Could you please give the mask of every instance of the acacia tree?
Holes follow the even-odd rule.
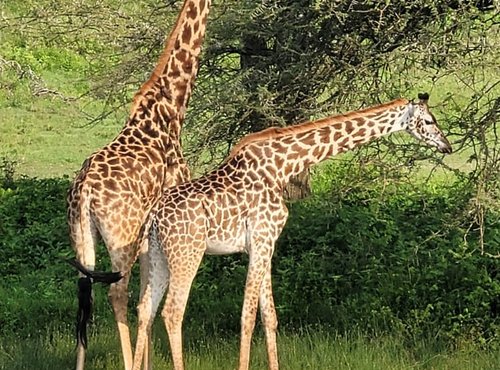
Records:
[[[489,196],[477,199],[498,199],[497,134],[498,101],[500,80],[497,72],[499,43],[498,27],[500,18],[491,1],[423,1],[419,0],[378,2],[367,0],[354,1],[298,0],[228,0],[215,2],[211,16],[202,65],[186,123],[184,146],[193,167],[201,172],[211,168],[225,157],[231,145],[243,135],[273,125],[287,125],[337,112],[347,111],[401,96],[412,97],[424,90],[431,92],[431,102],[440,102],[434,109],[455,142],[455,149],[470,156],[471,165],[466,171],[454,170],[460,176],[470,176],[475,187]],[[89,93],[109,103],[97,120],[129,102],[131,94],[150,71],[181,2],[172,1],[159,4],[151,0],[140,1],[129,4],[118,1],[63,3],[42,0],[37,2],[26,2],[24,16],[3,22],[0,28],[10,27],[48,44],[72,49],[86,56],[89,61],[86,78],[91,82]],[[354,163],[374,162],[395,177],[408,171],[408,165],[427,160],[451,171],[453,167],[436,155],[396,136],[378,141],[355,152]],[[305,176],[291,196],[309,192]]]
[[[369,1],[260,1],[229,2],[212,29],[212,36],[204,60],[203,78],[206,89],[197,90],[193,117],[209,117],[203,122],[188,121],[187,131],[195,133],[189,147],[195,158],[200,152],[211,153],[200,158],[222,157],[234,141],[246,133],[260,130],[271,125],[284,125],[291,124],[334,111],[349,110],[402,95],[415,96],[417,88],[426,87],[418,82],[424,78],[430,79],[450,71],[448,67],[464,55],[471,56],[479,44],[484,42],[486,30],[493,26],[493,13],[488,2],[410,1],[373,2]],[[307,176],[301,176],[296,187],[289,188],[292,197],[300,197],[309,192]],[[464,35],[465,30],[475,29],[477,34]],[[472,45],[465,45],[461,40],[465,35]]]

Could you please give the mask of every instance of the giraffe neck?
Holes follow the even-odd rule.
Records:
[[[198,69],[201,47],[204,37],[211,0],[185,0],[172,32],[165,43],[165,47],[154,70],[148,80],[143,84],[134,97],[127,126],[142,128],[146,126],[148,130],[155,130],[166,131],[169,137],[174,140],[179,141],[183,121]]]
[[[260,168],[268,169],[272,177],[284,186],[289,181],[291,176],[297,175],[310,166],[327,159],[339,153],[345,152],[381,136],[405,129],[406,122],[412,117],[407,100],[400,99],[389,103],[344,115],[336,116],[285,128],[271,128],[256,134],[247,135],[234,149],[231,156],[236,156],[241,153]]]

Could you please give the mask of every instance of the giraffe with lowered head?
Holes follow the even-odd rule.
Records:
[[[264,326],[270,370],[278,369],[278,358],[276,342],[277,319],[271,285],[271,261],[276,241],[286,222],[288,213],[283,197],[283,190],[290,178],[312,165],[381,136],[398,131],[407,131],[419,140],[443,153],[451,153],[451,145],[437,126],[436,120],[428,108],[428,94],[419,94],[419,101],[415,102],[401,99],[359,111],[283,128],[271,128],[245,136],[233,149],[230,155],[219,168],[202,177],[167,190],[153,208],[144,226],[141,245],[141,267],[148,273],[141,278],[147,279],[138,307],[139,323],[133,370],[140,369],[147,333],[166,289],[167,294],[162,314],[169,338],[175,370],[183,370],[182,345],[182,321],[191,285],[204,254],[227,254],[241,252],[250,254],[241,319],[241,333],[239,369],[246,370],[249,366],[251,339],[259,305]]]
[[[138,255],[137,236],[149,210],[165,189],[190,179],[190,174],[182,154],[180,136],[187,106],[198,69],[199,57],[205,33],[210,0],[185,0],[174,27],[165,43],[165,47],[149,79],[143,84],[134,97],[128,120],[118,136],[110,143],[85,160],[68,193],[68,220],[72,244],[76,254],[76,260],[71,263],[80,270],[79,289],[79,307],[77,321],[77,370],[83,369],[87,342],[86,327],[92,304],[91,284],[95,281],[111,283],[109,297],[118,326],[125,367],[130,370],[132,363],[132,352],[127,317],[129,273]],[[99,236],[103,239],[111,258],[112,270],[120,273],[95,273],[95,246]]]

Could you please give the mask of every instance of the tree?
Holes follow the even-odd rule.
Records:
[[[216,1],[212,10],[202,66],[187,118],[184,145],[192,165],[199,173],[211,168],[225,157],[231,145],[243,135],[273,125],[287,125],[337,112],[348,111],[401,96],[414,97],[419,90],[431,90],[431,102],[441,103],[435,108],[453,136],[460,151],[479,153],[471,157],[475,179],[486,170],[485,163],[495,158],[492,137],[496,137],[497,99],[499,95],[498,60],[499,41],[498,28],[500,18],[491,1],[440,1],[424,2],[420,0],[377,2],[373,1],[279,0]],[[92,4],[87,2],[56,4],[48,0],[26,3],[24,16],[7,20],[0,28],[15,28],[40,42],[76,50],[89,60],[86,77],[91,81],[89,93],[109,102],[101,117],[129,103],[131,95],[150,71],[179,6],[179,1],[161,4],[148,0],[125,5],[111,0]],[[419,164],[422,159],[446,168],[442,158],[396,136],[356,151],[356,163],[376,162],[394,176],[409,169],[398,163]],[[460,176],[470,176],[466,170]],[[491,182],[492,176],[483,178]]]
[[[285,125],[299,122],[333,111],[351,110],[364,105],[376,103],[402,95],[416,96],[415,83],[421,76],[443,73],[456,58],[473,52],[477,45],[467,46],[460,41],[467,29],[473,26],[478,35],[469,35],[467,39],[479,44],[484,37],[481,33],[491,26],[491,14],[482,14],[491,7],[491,3],[435,1],[430,4],[419,1],[393,1],[384,3],[369,1],[282,1],[246,1],[241,4],[234,2],[227,5],[213,28],[213,35],[204,60],[203,78],[211,91],[202,89],[193,117],[209,116],[208,124],[201,123],[198,139],[191,148],[193,153],[210,152],[209,158],[220,156],[221,147],[230,147],[240,136],[273,125]],[[290,189],[292,197],[308,194],[307,176],[302,176],[298,186]],[[197,125],[192,120],[186,131],[196,130]],[[221,109],[213,110],[214,103]],[[414,78],[415,71],[420,77]]]

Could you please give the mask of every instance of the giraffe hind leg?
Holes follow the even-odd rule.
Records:
[[[105,241],[111,258],[111,263],[114,270],[122,270],[124,277],[114,284],[111,285],[108,294],[108,299],[112,307],[117,325],[121,346],[125,370],[131,370],[133,357],[130,337],[130,333],[127,316],[128,306],[128,287],[130,279],[130,272],[135,261],[137,253],[135,244],[129,240],[120,238],[112,238],[108,237]]]
[[[140,262],[141,268],[141,295],[138,307],[138,327],[136,344],[133,365],[133,370],[140,370],[144,360],[145,369],[151,368],[151,345],[150,341],[152,324],[160,303],[169,284],[169,272],[165,255],[156,241],[149,238],[144,243],[141,248]],[[149,244],[152,248],[147,248]]]
[[[272,291],[271,272],[271,266],[269,266],[266,272],[260,289],[259,302],[261,312],[261,316],[264,326],[268,356],[268,366],[270,370],[279,370],[278,360],[278,356],[276,340],[276,335],[278,323],[274,302]]]
[[[79,270],[80,276],[78,283],[78,307],[76,327],[77,353],[76,370],[83,370],[85,358],[85,350],[87,346],[87,324],[91,315],[92,303],[92,276],[95,263],[95,255],[96,229],[90,219],[88,212],[85,212],[85,203],[82,199],[83,204],[76,210],[68,213],[68,222],[70,226],[70,238],[76,254],[76,261],[67,261],[73,266]]]

